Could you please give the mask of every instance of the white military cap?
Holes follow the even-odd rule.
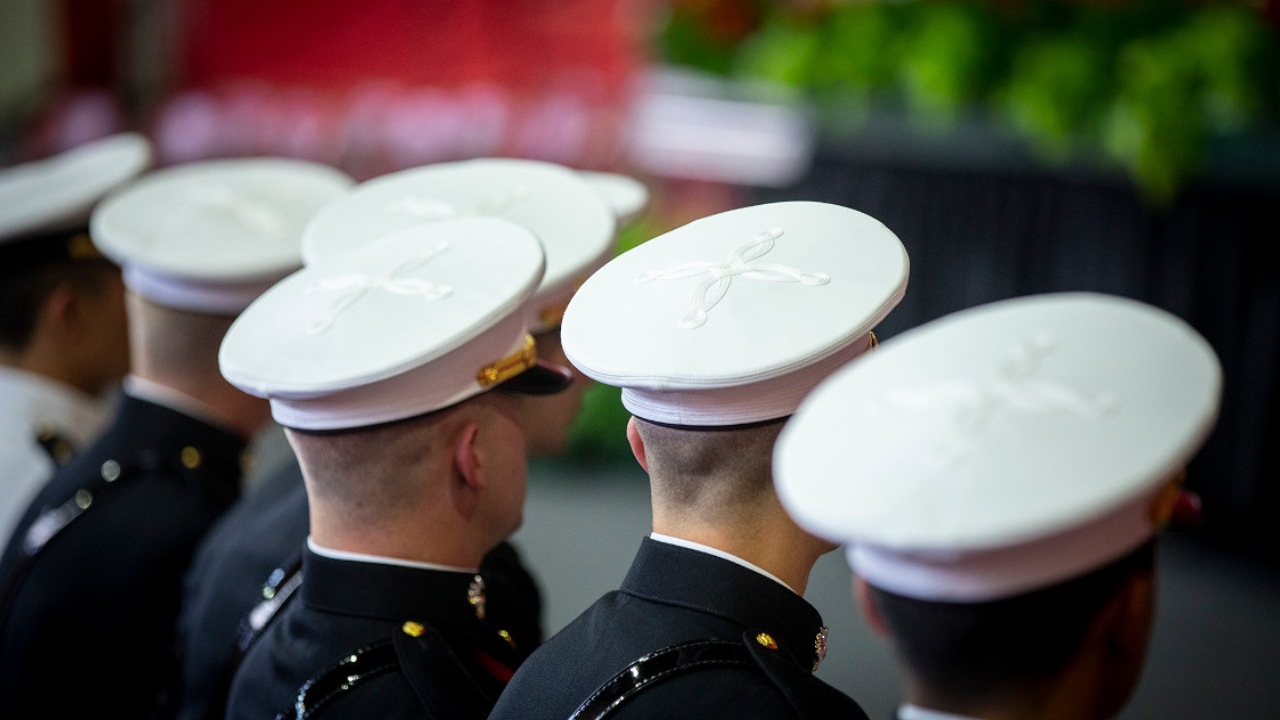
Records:
[[[583,285],[568,306],[561,332],[565,354],[580,371],[602,383],[622,387],[622,402],[633,415],[654,422],[683,426],[735,426],[790,416],[801,400],[822,378],[875,344],[871,331],[903,297],[908,277],[908,255],[896,236],[875,219],[847,207],[813,202],[787,202],[742,208],[700,219],[642,244],[609,262]]]
[[[468,217],[497,216],[525,226],[541,240],[546,252],[546,273],[534,299],[529,303],[530,329],[534,333],[558,327],[566,302],[583,279],[611,257],[616,218],[599,193],[578,173],[558,165],[530,160],[488,158],[425,166],[388,174],[362,183],[355,190],[320,213],[306,231],[303,247],[304,261],[309,264],[403,228],[426,222]]]
[[[635,178],[617,173],[589,171],[585,171],[581,174],[598,190],[614,213],[620,227],[628,225],[634,221],[647,209],[650,197],[647,186]]]
[[[538,285],[544,270],[543,250],[532,233],[521,226],[497,218],[468,218],[412,226],[388,233],[381,240],[321,259],[273,286],[238,317],[224,339],[219,356],[222,373],[229,382],[248,393],[270,399],[274,418],[282,425],[300,430],[323,431],[364,427],[427,414],[497,387],[531,393],[555,392],[567,386],[567,371],[537,364],[534,341],[528,333],[523,307]]]
[[[236,314],[273,283],[301,265],[300,247],[304,226],[320,208],[351,188],[351,178],[327,165],[285,158],[239,158],[207,161],[176,166],[150,173],[102,202],[92,215],[91,232],[101,252],[122,266],[124,281],[131,290],[157,303],[181,309],[212,314]]]
[[[852,566],[867,582],[894,593],[928,601],[978,602],[1009,597],[1059,583],[1110,563],[1145,543],[1166,520],[1179,494],[1174,479],[1211,431],[1221,395],[1221,369],[1207,341],[1177,317],[1136,301],[1098,294],[1070,293],[1018,298],[959,312],[897,336],[871,356],[841,371],[814,391],[783,431],[774,452],[775,483],[782,502],[799,524],[818,536],[845,543]]]
[[[82,226],[88,221],[92,208],[107,193],[139,175],[150,165],[152,156],[150,144],[143,136],[133,133],[122,133],[85,144],[47,159],[0,169],[0,244],[21,240],[29,236]]]

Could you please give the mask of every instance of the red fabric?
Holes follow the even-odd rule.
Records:
[[[479,661],[486,671],[493,677],[505,684],[509,682],[514,674],[513,670],[491,656],[481,651],[477,650],[475,652]]]
[[[198,87],[214,85],[231,80],[252,79],[275,85],[301,85],[316,88],[340,88],[379,79],[448,88],[482,80],[508,87],[537,89],[565,73],[596,75],[605,86],[615,84],[632,71],[643,30],[628,11],[633,5],[617,0],[360,0],[188,0],[185,19],[187,84]]]

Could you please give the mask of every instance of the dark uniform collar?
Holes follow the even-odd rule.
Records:
[[[620,588],[621,592],[655,602],[679,606],[714,615],[769,634],[778,645],[791,653],[803,667],[809,668],[817,654],[818,639],[823,630],[822,618],[816,609],[800,596],[772,579],[727,560],[705,553],[645,538]]]
[[[203,476],[216,478],[238,492],[239,482],[244,470],[243,463],[248,443],[246,439],[235,433],[165,406],[124,394],[109,434],[119,434],[110,449],[120,464],[116,471],[127,474],[124,463],[138,463],[143,470],[150,466],[176,466],[199,472]]]
[[[410,620],[426,623],[437,628],[459,628],[480,622],[476,605],[470,600],[475,593],[477,575],[473,573],[426,569],[382,563],[324,557],[308,549],[303,554],[303,582],[299,592],[303,603],[317,610],[389,620],[395,622]]]

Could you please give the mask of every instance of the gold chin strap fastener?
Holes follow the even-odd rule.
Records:
[[[514,353],[482,368],[477,375],[477,380],[482,387],[487,387],[498,384],[527,370],[535,365],[537,360],[536,349],[536,343],[531,335],[526,334],[523,346]]]

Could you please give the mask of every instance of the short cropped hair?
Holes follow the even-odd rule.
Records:
[[[636,428],[643,441],[655,499],[694,510],[708,517],[749,505],[773,493],[771,463],[773,446],[783,426],[783,421],[741,428],[719,429],[675,428],[636,418]]]
[[[99,294],[105,291],[109,278],[118,271],[115,266],[104,260],[90,259],[49,258],[39,262],[7,262],[5,255],[0,252],[0,347],[19,352],[26,348],[33,338],[41,309],[56,289],[64,283],[71,283],[87,292]]]
[[[886,623],[903,660],[926,687],[946,698],[978,700],[996,697],[1061,672],[1081,646],[1087,630],[1100,611],[1129,579],[1154,568],[1154,540],[1107,566],[1058,585],[1006,599],[973,604],[924,601],[901,596],[870,585],[871,599]]]

